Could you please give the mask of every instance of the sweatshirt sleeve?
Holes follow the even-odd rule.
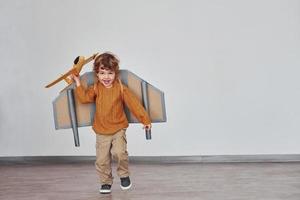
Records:
[[[81,103],[91,103],[95,101],[96,94],[95,93],[93,85],[88,87],[86,90],[82,85],[79,86],[75,88],[75,93]]]
[[[151,121],[148,114],[136,96],[125,86],[123,86],[124,88],[124,101],[127,106],[129,109],[133,114],[142,124],[147,125],[151,124]]]

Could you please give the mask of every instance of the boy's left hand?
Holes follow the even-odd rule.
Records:
[[[147,130],[151,130],[152,126],[151,124],[147,124],[149,125],[144,125],[143,129]]]

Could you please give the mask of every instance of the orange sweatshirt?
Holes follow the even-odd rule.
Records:
[[[75,94],[81,103],[88,103],[95,102],[96,106],[96,110],[94,118],[93,126],[93,130],[98,134],[114,134],[119,130],[128,127],[128,121],[125,114],[124,110],[123,101],[129,109],[133,114],[142,124],[147,125],[151,123],[150,119],[146,111],[137,98],[127,87],[123,85],[123,98],[122,95],[121,86],[118,81],[114,81],[112,88],[105,88],[99,81],[94,89],[94,85],[90,86],[86,89],[81,85],[75,88]]]

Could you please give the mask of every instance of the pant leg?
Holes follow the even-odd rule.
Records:
[[[99,176],[102,185],[103,184],[108,184],[112,185],[113,181],[112,171],[111,164],[111,152],[112,140],[113,136],[111,135],[104,135],[96,134],[96,160],[95,164],[96,170]]]
[[[117,162],[117,173],[119,177],[125,177],[129,176],[129,170],[128,165],[129,161],[128,159],[127,144],[126,133],[125,135],[126,129],[122,129],[113,135],[112,146],[112,153],[113,157]]]

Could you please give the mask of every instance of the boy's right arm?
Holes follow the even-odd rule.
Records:
[[[91,86],[86,89],[81,85],[79,77],[75,76],[76,75],[71,75],[71,77],[75,82],[76,83],[75,94],[78,98],[81,103],[91,103],[95,101],[96,94],[95,93],[94,88],[95,87]]]
[[[81,85],[80,85],[75,88],[75,93],[81,103],[91,103],[95,101],[95,96],[96,96],[95,94],[94,87],[92,86],[89,87],[85,90],[83,86]]]

